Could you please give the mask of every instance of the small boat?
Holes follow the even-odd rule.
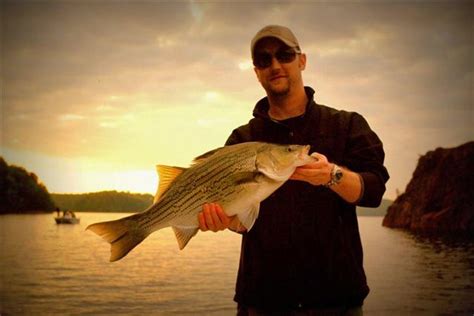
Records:
[[[80,218],[73,217],[67,218],[69,217],[55,217],[56,224],[79,224],[80,220]]]
[[[71,211],[65,211],[62,216],[59,216],[55,217],[56,224],[79,224],[80,220],[80,218],[76,217],[75,213]]]

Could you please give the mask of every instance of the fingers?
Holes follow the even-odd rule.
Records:
[[[221,223],[223,228],[221,229],[227,229],[231,221],[232,217],[227,216],[227,215],[219,204],[215,204],[216,210],[216,214],[218,218],[220,223]]]
[[[203,231],[211,230],[211,231],[215,232],[226,229],[228,228],[232,217],[227,216],[220,205],[216,203],[207,203],[203,205],[203,210],[198,214],[199,228]]]
[[[323,160],[327,161],[327,157],[325,155],[315,152],[314,152],[309,156],[316,158],[317,160],[321,160],[325,161]]]
[[[319,169],[322,169],[320,168],[305,168],[301,167],[296,169],[293,175],[298,176],[305,177],[309,176],[313,176],[319,174]]]
[[[299,169],[318,169],[322,168],[328,164],[328,160],[326,156],[316,152],[315,152],[310,155],[315,158],[316,158],[316,161],[309,163],[298,168]]]
[[[324,172],[319,169],[303,169],[295,171],[290,178],[292,180],[304,181],[309,183],[313,185],[320,185],[324,184],[328,182],[330,177],[328,172]]]
[[[209,230],[209,229],[204,218],[204,211],[201,211],[198,215],[199,228],[201,231],[205,231]],[[204,206],[203,207],[204,209]]]
[[[208,230],[215,231],[216,231],[215,224],[213,218],[214,217],[210,214],[214,211],[213,205],[211,204],[206,204],[203,210],[205,222],[208,229]]]
[[[318,160],[317,161],[298,167],[289,179],[294,180],[304,181],[309,183],[313,185],[321,185],[327,183],[329,180],[332,167],[332,164],[328,162],[327,156],[315,152],[310,155]]]
[[[211,205],[209,215],[210,213],[210,218],[206,217],[206,220],[212,220],[213,226],[210,226],[210,230],[214,231],[215,232],[226,229],[228,227],[228,223],[229,221],[226,216],[222,209],[218,204],[213,203],[209,205]]]
[[[214,223],[211,215],[211,211],[212,205],[208,203],[206,203],[205,205],[204,203],[202,210],[198,215],[199,226],[202,231],[206,231],[211,230],[214,228]]]

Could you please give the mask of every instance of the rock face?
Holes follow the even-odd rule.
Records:
[[[474,236],[474,142],[470,142],[455,148],[447,149],[439,148],[426,154],[419,159],[418,165],[408,186],[405,193],[399,196],[389,208],[383,222],[383,226],[394,228],[402,228],[424,233]]]

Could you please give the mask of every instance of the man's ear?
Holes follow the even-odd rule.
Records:
[[[255,67],[253,68],[259,82],[261,82],[258,69]]]
[[[306,54],[303,54],[303,53],[299,55],[299,64],[300,70],[304,70],[306,66]]]

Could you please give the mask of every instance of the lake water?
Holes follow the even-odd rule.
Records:
[[[0,315],[234,315],[236,304],[232,301],[240,248],[240,236],[231,232],[201,233],[191,240],[185,250],[179,251],[173,233],[169,228],[154,233],[122,260],[109,264],[109,245],[84,228],[89,224],[99,221],[115,219],[127,215],[108,213],[78,213],[82,223],[78,225],[55,225],[52,214],[40,215],[0,215],[0,282]],[[474,243],[448,244],[444,242],[423,240],[405,232],[381,227],[382,217],[359,217],[360,227],[365,253],[365,266],[371,292],[365,302],[364,311],[366,315],[474,315]]]

